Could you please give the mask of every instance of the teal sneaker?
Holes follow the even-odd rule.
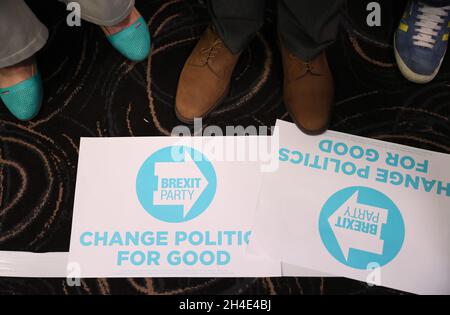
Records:
[[[30,120],[36,116],[40,110],[43,98],[43,90],[41,77],[37,69],[30,78],[10,87],[4,88],[0,88],[0,98],[11,113],[18,119],[22,121],[26,121]]]
[[[119,32],[112,35],[108,35],[107,38],[114,48],[120,52],[123,56],[132,61],[142,61],[146,59],[149,54],[151,47],[151,40],[149,30],[146,22],[142,16],[137,19],[137,21],[128,27]],[[103,30],[107,33],[105,29]]]

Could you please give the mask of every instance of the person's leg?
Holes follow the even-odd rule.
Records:
[[[425,3],[429,5],[437,7],[441,7],[450,5],[450,0],[421,0]]]
[[[186,123],[192,123],[195,118],[205,118],[215,108],[222,103],[229,91],[232,74],[243,49],[262,25],[264,21],[264,0],[211,0],[209,6],[212,22],[200,39],[186,62],[180,75],[175,103],[175,112],[179,120]]]
[[[82,19],[95,24],[103,26],[113,26],[119,23],[129,16],[133,10],[135,4],[135,0],[61,0],[62,2],[66,3],[72,2],[76,2],[80,5],[81,11],[81,17]]]
[[[418,83],[427,83],[433,80],[439,72],[448,47],[450,19],[450,0],[428,0],[422,1],[414,0],[410,0],[406,7],[398,28],[395,34],[394,47],[396,60],[399,68],[404,77],[413,82]]]
[[[300,58],[304,60],[312,60],[321,53],[332,43],[335,41],[339,26],[340,20],[340,9],[345,1],[341,0],[316,0],[312,1],[302,0],[279,0],[278,22],[280,35],[287,49]]]
[[[340,10],[344,2],[343,0],[279,0],[278,20],[280,37],[280,43],[283,60],[284,74],[284,101],[289,113],[294,121],[301,130],[309,134],[319,134],[324,132],[328,127],[334,95],[334,85],[332,75],[327,62],[325,50],[329,45],[335,41],[338,32],[340,19]]]
[[[87,21],[101,26],[111,44],[123,55],[127,58],[134,61],[142,61],[148,56],[151,44],[149,30],[146,22],[141,15],[135,8],[135,0],[60,0],[66,3],[75,1],[80,5],[81,13],[81,18]]]
[[[0,0],[0,7],[0,68],[3,68],[14,65],[31,57],[44,46],[48,38],[48,30],[36,17],[23,0]]]
[[[247,44],[262,26],[264,22],[264,16],[265,0],[210,0],[209,8],[211,19],[217,33],[221,38],[229,49],[234,53],[240,52]]]
[[[28,7],[23,0],[0,0],[0,98],[13,115],[22,120],[28,120],[34,117],[38,112],[40,108],[42,100],[42,85],[33,56],[38,51],[44,46],[48,38],[48,30],[37,18]]]

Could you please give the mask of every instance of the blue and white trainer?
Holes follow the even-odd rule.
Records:
[[[410,81],[423,84],[432,81],[438,73],[447,50],[449,37],[450,21],[449,17],[450,13],[450,6],[431,6],[421,1],[415,0],[410,0],[405,11],[395,35],[394,45],[395,49],[395,54],[398,66],[403,75]]]

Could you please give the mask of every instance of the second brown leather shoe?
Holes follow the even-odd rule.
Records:
[[[228,93],[230,85],[231,76],[239,58],[240,54],[233,54],[226,46],[210,25],[202,36],[187,60],[182,71],[179,79],[175,103],[175,112],[178,119],[186,123],[192,123],[195,118],[204,118],[216,107],[221,104]]]
[[[324,133],[328,128],[334,96],[334,84],[332,75],[327,62],[326,54],[324,52],[311,61],[304,61],[292,54],[281,42],[281,49],[283,62],[284,76],[284,101],[288,111],[295,124],[305,133],[311,135],[316,135]]]

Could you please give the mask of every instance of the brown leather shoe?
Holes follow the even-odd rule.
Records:
[[[178,119],[185,123],[192,123],[195,118],[204,118],[224,100],[229,91],[231,76],[241,53],[234,54],[229,50],[210,25],[204,33],[187,60],[184,66],[179,79],[175,104],[175,112]]]
[[[334,84],[332,75],[330,71],[325,53],[320,54],[319,56],[309,62],[302,60],[294,55],[281,43],[281,49],[283,62],[284,76],[284,101],[290,115],[297,126],[305,133],[311,135],[318,135],[324,133],[328,128],[334,96]]]

